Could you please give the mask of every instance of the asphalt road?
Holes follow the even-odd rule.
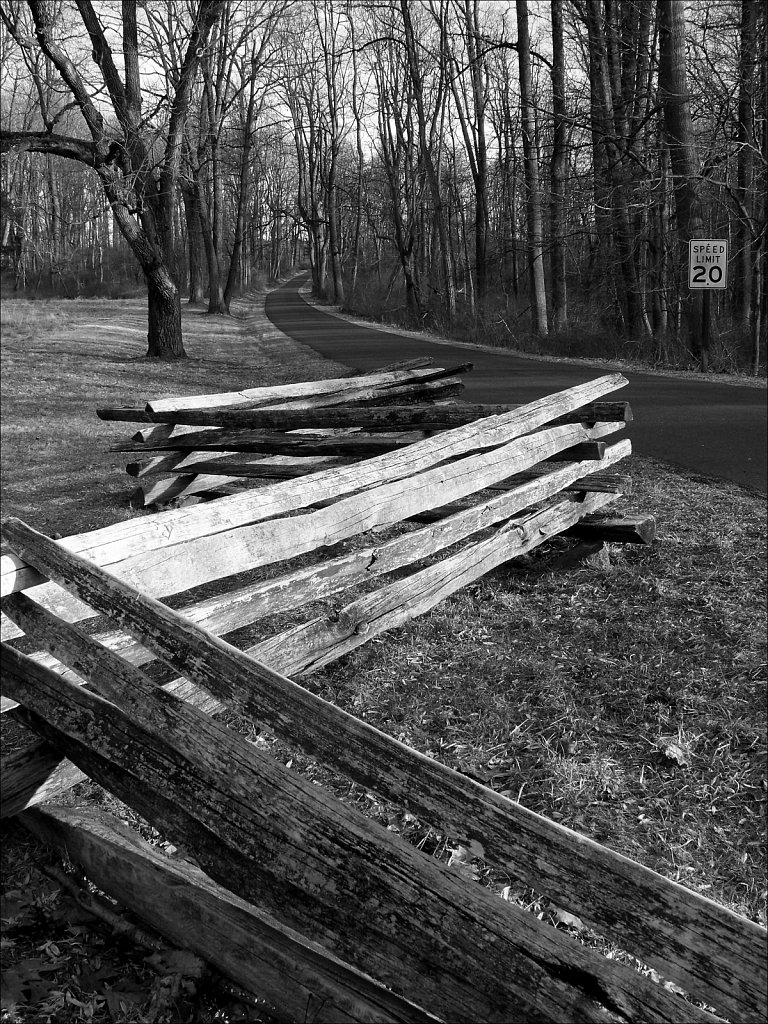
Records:
[[[709,477],[723,479],[765,494],[767,487],[767,415],[766,390],[628,371],[624,372],[631,384],[606,398],[630,401],[635,419],[620,436],[630,436],[635,452]],[[464,377],[465,389],[461,397],[471,402],[526,403],[553,392],[593,379],[605,371],[597,367],[524,359],[502,351],[488,351],[432,342],[425,337],[409,337],[350,323],[307,304],[297,292],[305,279],[296,278],[267,296],[266,313],[272,323],[290,337],[313,348],[322,355],[363,372],[383,364],[430,354],[442,367],[472,362],[475,368]]]

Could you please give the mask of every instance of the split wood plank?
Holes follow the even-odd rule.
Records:
[[[502,444],[536,429],[555,417],[577,409],[629,383],[621,374],[611,374],[544,398],[499,417],[495,417],[438,434],[399,451],[376,457],[361,464],[329,470],[297,483],[286,481],[255,492],[251,491],[200,506],[163,512],[66,538],[64,545],[102,565],[113,565],[149,549],[175,545],[189,538],[212,535],[331,496],[345,494],[374,483],[397,480],[473,450],[480,450]],[[0,557],[0,596],[38,584],[41,580],[13,555]]]
[[[364,391],[373,395],[382,387],[403,386],[411,383],[422,384],[439,380],[469,371],[472,367],[471,362],[450,368],[404,370],[370,374],[363,377],[349,377],[249,389],[236,392],[230,392],[156,400],[147,403],[147,411],[152,413],[173,411],[178,408],[206,408],[248,404],[253,406],[300,400],[325,403],[329,400],[342,399],[345,394],[354,394],[361,397],[358,393]]]
[[[78,593],[194,682],[255,718],[357,781],[408,808],[428,822],[450,822],[448,829],[475,855],[493,862],[499,856],[508,871],[577,913],[667,976],[738,1019],[744,1012],[765,1013],[765,930],[707,899],[578,834],[558,826],[445,767],[339,710],[178,615],[16,520],[7,527],[11,544],[42,572]],[[604,496],[591,494],[584,503],[589,513]],[[38,672],[49,671],[24,658]],[[516,836],[512,850],[508,848],[510,834]]]
[[[418,513],[474,493],[489,484],[524,470],[579,442],[585,432],[579,424],[546,429],[480,454],[471,455],[409,477],[406,488],[399,481],[380,485],[334,501],[330,505],[294,516],[274,518],[202,539],[193,539],[174,546],[172,559],[166,549],[139,554],[116,568],[117,575],[150,593],[162,595],[188,589],[250,569],[307,553],[321,546],[330,546],[372,529],[392,525]],[[301,483],[306,493],[321,473],[302,479]],[[304,494],[303,505],[308,504],[308,494]],[[267,487],[254,493],[263,494]]]
[[[178,438],[172,437],[167,440],[138,445],[129,441],[112,445],[108,450],[114,452],[123,452],[180,450],[242,452],[259,452],[298,456],[335,455],[365,457],[389,452],[412,444],[424,436],[422,431],[376,435],[365,433],[354,433],[346,435],[322,436],[271,433],[251,431],[225,431],[211,430],[207,436],[199,438],[183,435]]]
[[[122,420],[126,418],[134,419],[122,414],[136,413],[136,422],[163,423],[151,429],[137,431],[131,439],[135,441],[141,441],[153,438],[158,439],[169,436],[177,427],[175,421],[166,422],[157,420],[150,412],[146,408],[139,410],[103,410],[105,415],[101,416],[98,409],[97,414],[100,418]],[[432,365],[433,361],[431,357],[418,357],[412,360],[405,360],[375,369],[357,378],[342,378],[346,380],[364,380],[378,374],[387,374],[392,371],[417,369]],[[319,386],[316,400],[322,401],[322,390]],[[180,397],[178,401],[184,403],[186,397]],[[312,401],[310,392],[308,408]],[[289,407],[296,409],[295,404]],[[195,399],[200,396],[193,396]]]
[[[646,516],[625,516],[611,519],[587,517],[567,530],[567,535],[581,538],[591,541],[602,541],[615,543],[652,544],[656,535],[656,521],[654,517]]]
[[[292,482],[260,488],[256,493],[259,500],[251,518],[262,520],[251,525],[208,536],[203,540],[189,540],[175,545],[172,562],[165,547],[132,556],[118,565],[116,572],[157,596],[168,594],[302,553],[321,545],[332,544],[369,529],[385,526],[457,498],[523,470],[580,441],[587,432],[579,425],[566,425],[540,431],[481,454],[469,456],[410,477],[406,489],[394,482],[358,492],[373,459],[355,466],[321,472],[302,479],[287,497],[289,508],[309,506],[318,490],[323,494],[314,503],[334,501],[331,507],[287,519],[269,519],[270,499],[278,488],[288,488]],[[335,501],[325,495],[328,474],[343,474],[349,470],[356,470],[358,493]],[[67,601],[55,590],[37,598],[64,615],[82,617],[83,609]],[[3,640],[15,635],[4,623]]]
[[[623,430],[626,424],[623,422],[597,422],[599,423],[589,424],[586,429],[589,437],[593,440],[597,440],[601,438],[612,434],[619,430]]]
[[[131,440],[137,442],[143,442],[154,438],[155,440],[164,439],[170,436],[176,428],[176,424],[165,423],[149,428],[143,428],[137,431],[131,436]],[[149,420],[141,420],[145,423]]]
[[[633,494],[633,481],[631,476],[624,474],[613,474],[595,473],[580,480],[576,480],[562,489],[576,492],[581,491],[601,491],[621,493],[625,495]],[[527,479],[533,479],[541,475],[535,468],[527,473],[518,475],[511,479],[489,487],[490,491],[505,491],[516,487]],[[606,449],[606,453],[610,451],[610,447]]]
[[[81,632],[67,653],[78,661],[94,659],[88,674],[108,699],[71,685],[12,650],[5,682],[25,705],[40,734],[55,742],[89,775],[190,851],[207,874],[408,999],[451,1021],[508,1021],[514,1014],[554,1023],[566,1018],[614,1024],[675,1020],[680,1005],[677,997],[638,972],[605,958],[412,847],[182,701],[174,699],[127,666],[118,674],[112,657]],[[687,1020],[714,1023],[715,1017],[691,1004]]]
[[[424,383],[392,386],[385,389],[361,389],[359,393],[346,392],[337,396],[325,396],[322,402],[310,403],[308,400],[269,406],[276,409],[311,407],[331,407],[337,405],[366,407],[372,403],[378,406],[412,401],[422,403],[441,402],[452,399],[463,391],[465,386],[461,378],[451,377],[447,379]]]
[[[243,456],[231,456],[223,455],[221,459],[209,460],[210,453],[200,453],[200,459],[186,460],[183,466],[172,469],[166,469],[166,472],[183,475],[193,475],[207,473],[213,473],[224,476],[272,479],[292,479],[305,476],[333,466],[351,464],[352,459],[332,456],[320,456],[311,458],[280,456],[243,460]]]
[[[396,370],[404,370],[417,369],[427,367],[434,367],[435,359],[431,356],[419,356],[408,359],[395,361],[391,363],[366,371],[362,376],[369,376],[378,373],[390,372]]]
[[[142,509],[157,504],[166,504],[179,497],[203,494],[213,491],[219,497],[223,488],[230,484],[242,483],[242,478],[225,475],[191,475],[181,474],[169,480],[161,481],[145,487],[138,487],[131,494],[129,504],[132,509]]]
[[[557,468],[506,491],[499,497],[492,497],[447,517],[443,516],[438,525],[405,533],[375,546],[371,546],[260,582],[183,606],[180,611],[194,623],[218,635],[223,635],[251,624],[266,616],[293,610],[426,558],[465,540],[473,534],[508,519],[516,513],[550,497],[567,487],[568,483],[585,473],[614,464],[631,454],[631,444],[626,440],[609,447],[602,462],[584,462]],[[98,634],[100,642],[136,666],[147,664],[155,656],[123,632]],[[4,714],[15,705],[4,697],[0,706]],[[40,662],[58,670],[55,660]],[[11,779],[12,772],[6,765],[6,778]]]
[[[608,467],[631,453],[630,442],[620,442],[608,448],[601,462],[568,463],[561,468],[534,479],[496,500],[492,499],[441,523],[439,529],[410,534],[385,549],[380,548],[354,556],[354,565],[363,569],[362,578],[370,573],[369,564],[376,567],[374,572],[387,571],[420,557],[426,557],[439,547],[458,542],[484,526],[490,525],[537,501],[554,493],[585,473]],[[88,607],[54,585],[44,585],[31,591],[36,599],[59,614],[74,621],[92,614]],[[334,591],[327,590],[328,582],[336,576],[336,565],[346,566],[344,559],[322,563],[312,583],[312,591],[317,597]],[[238,615],[248,602],[244,594],[237,592],[226,598]],[[3,617],[3,640],[20,635],[20,631]],[[276,612],[277,590],[270,586],[269,598]],[[293,587],[290,575],[282,589]],[[403,560],[395,564],[395,551]],[[256,601],[255,591],[249,601]],[[297,600],[294,593],[290,600]],[[11,552],[10,557],[18,557]]]
[[[191,452],[187,453],[176,453],[127,464],[126,471],[129,475],[139,478],[164,472],[195,474],[208,471],[208,467],[215,467],[215,471],[225,473],[227,464],[242,465],[242,456],[229,455],[225,452]],[[258,464],[264,471],[262,476],[288,479],[327,468],[348,464],[349,460],[334,456],[295,457],[291,456],[273,455],[258,460]]]
[[[184,466],[177,469],[165,468],[166,473],[173,474],[172,478],[139,487],[131,494],[130,502],[131,508],[142,508],[155,504],[167,503],[177,497],[217,492],[214,496],[227,492],[227,488],[242,485],[248,478],[270,480],[300,478],[333,465],[345,465],[355,460],[330,456],[321,456],[313,459],[276,456],[247,463],[229,461],[232,457],[224,454],[206,452],[192,455],[221,457],[221,461],[209,461],[208,457],[200,461],[184,459]],[[127,465],[126,470],[141,465],[140,463]]]
[[[278,411],[298,413],[314,409],[325,409],[340,406],[347,408],[365,408],[371,405],[386,406],[400,402],[432,404],[459,394],[464,390],[464,383],[457,374],[466,373],[472,364],[465,364],[446,371],[435,372],[433,379],[392,384],[387,386],[365,384],[365,378],[354,378],[359,381],[357,386],[350,386],[339,392],[330,392],[315,396],[279,401],[273,399],[255,400],[235,406],[229,405],[205,407],[207,413],[227,413],[236,408],[242,411]],[[145,409],[123,408],[105,408],[96,410],[97,417],[105,421],[175,424],[180,422],[176,417],[182,412],[188,416],[196,416],[196,410],[180,408],[176,410],[151,412],[145,405]],[[146,431],[138,431],[134,439],[141,440]]]
[[[557,462],[587,459],[594,460],[598,460],[602,459],[605,449],[605,443],[596,441],[585,441],[573,445],[550,456],[545,461],[557,461]]]
[[[12,751],[3,753],[0,777],[0,818],[14,817],[22,811],[57,798],[87,778],[86,774],[62,756],[60,751],[45,741],[39,739],[33,731],[25,728],[26,741],[24,745]],[[21,724],[25,714],[16,702],[4,696],[3,700],[13,705],[13,718]]]
[[[138,488],[131,496],[130,503],[132,508],[140,508],[155,504],[166,503],[181,494],[194,495],[213,492],[220,493],[230,485],[240,484],[245,479],[289,479],[307,475],[315,470],[298,466],[275,466],[264,461],[248,462],[234,462],[223,464],[205,460],[192,463],[186,467],[186,472],[179,470],[181,483],[177,484],[173,479]],[[596,491],[630,494],[632,490],[631,477],[615,475],[611,477],[596,475],[590,478],[585,478],[563,488],[569,492]],[[446,506],[441,511],[420,514],[416,517],[409,517],[409,520],[426,521],[444,516]],[[571,449],[561,458],[546,461],[570,461],[574,457]],[[518,474],[514,479],[518,482],[523,474]],[[609,539],[620,542],[618,535]],[[584,458],[584,453],[580,452],[577,457]],[[601,448],[594,453],[599,456]]]
[[[409,405],[336,407],[301,410],[287,409],[233,409],[229,410],[179,409],[171,412],[154,414],[159,422],[213,427],[226,430],[250,429],[287,431],[303,427],[363,427],[369,430],[384,431],[410,429],[446,429],[512,411],[520,406],[507,404],[476,404],[460,403],[444,406],[414,403]],[[631,411],[627,402],[593,403],[564,417],[558,417],[557,423],[631,421]],[[101,409],[96,412],[101,419],[146,421],[151,414],[141,409]]]
[[[439,1019],[395,994],[367,976],[222,887],[189,862],[168,858],[104,811],[55,807],[25,813],[20,820],[30,832],[80,865],[89,879],[99,888],[123,904],[176,945],[193,951],[238,985],[270,1003],[273,1008],[299,1021],[309,1017],[320,1024],[345,1024],[363,1020],[409,1024],[426,1024]]]
[[[172,436],[191,435],[196,434],[200,436],[212,428],[190,426],[173,423],[157,423],[155,426],[139,430],[131,436],[130,440],[137,443],[147,443],[166,439]]]
[[[129,463],[125,467],[126,473],[131,476],[138,477],[176,470],[183,473],[185,464],[194,460],[197,453],[184,451],[185,452],[175,452]],[[225,453],[213,453],[213,459],[219,459],[225,457]]]
[[[453,555],[354,601],[329,616],[321,616],[287,630],[248,649],[252,657],[290,675],[300,675],[315,671],[383,633],[427,612],[451,595],[512,558],[526,554],[552,536],[560,534],[588,511],[599,508],[614,500],[614,494],[594,494],[583,503],[562,499],[537,511],[506,521],[487,539],[469,544]]]

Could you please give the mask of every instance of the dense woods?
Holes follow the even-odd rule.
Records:
[[[582,354],[620,354],[666,364],[761,371],[766,330],[766,190],[768,186],[768,10],[762,0],[504,0],[277,0],[123,0],[5,0],[1,8],[2,284],[6,295],[121,295],[147,287],[149,356],[183,356],[179,302],[206,302],[210,313],[227,314],[233,294],[307,264],[316,295],[372,315],[494,343],[565,353],[578,338]],[[706,295],[688,288],[688,239],[728,239],[728,288]]]

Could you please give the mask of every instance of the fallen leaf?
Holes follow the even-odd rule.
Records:
[[[204,961],[199,957],[189,951],[168,949],[156,952],[145,958],[145,962],[149,964],[158,974],[179,975],[193,978],[200,977],[205,971]]]
[[[11,1012],[12,1006],[27,1001],[23,991],[25,984],[25,979],[14,970],[3,971],[0,977],[0,1000],[4,1011]]]
[[[20,916],[26,912],[29,906],[27,902],[22,899],[9,899],[4,897],[0,902],[0,917],[6,921],[10,921]]]
[[[41,973],[56,971],[59,968],[55,965],[47,964],[40,958],[30,958],[18,962],[15,966],[15,970],[23,976],[29,979],[39,980]]]
[[[553,915],[556,923],[575,930],[580,931],[586,930],[583,922],[579,917],[559,908],[556,908]]]
[[[147,993],[143,990],[126,987],[131,983],[125,980],[114,988],[105,990],[104,995],[112,1019],[119,1024],[125,1021],[128,1011],[133,1007],[139,1007],[144,1003]],[[117,986],[127,985],[125,988]]]
[[[462,846],[458,846],[452,851],[447,865],[456,869],[468,880],[474,881],[478,878],[477,870],[471,862],[471,858],[468,850]]]
[[[29,999],[30,1003],[35,1004],[41,1002],[50,996],[55,986],[55,982],[48,981],[42,980],[32,980],[29,984]]]
[[[690,754],[680,742],[675,739],[662,737],[659,741],[659,746],[664,756],[671,760],[675,761],[682,766],[688,766],[690,763]]]
[[[116,976],[119,972],[113,965],[109,964],[95,968],[87,963],[82,969],[78,979],[78,983],[80,988],[87,991],[92,991],[101,987],[101,983]]]

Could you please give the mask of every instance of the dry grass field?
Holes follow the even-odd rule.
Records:
[[[378,639],[312,677],[307,684],[316,692],[422,751],[765,925],[766,921],[765,814],[766,807],[765,500],[733,485],[681,474],[647,460],[631,459],[634,493],[620,507],[657,516],[659,537],[654,547],[612,548],[610,568],[551,569],[562,542],[556,542],[497,570],[414,622]],[[93,413],[97,406],[137,405],[143,399],[338,375],[341,369],[291,341],[262,337],[260,319],[239,308],[241,319],[208,318],[195,309],[185,311],[187,361],[170,365],[145,361],[140,300],[4,302],[2,314],[2,514],[19,516],[36,528],[68,535],[141,514],[130,510],[123,455],[106,452],[110,442],[126,435],[126,424],[102,424]],[[17,996],[2,1021],[254,1020],[263,1018],[210,976],[178,994],[178,1017],[155,1016],[158,969],[136,937],[123,938],[100,917],[84,916],[48,872],[54,859],[19,828],[11,826],[4,852],[3,971]],[[451,854],[445,838],[369,795],[320,772],[310,761],[261,736],[280,756],[438,858]],[[542,897],[474,862],[467,873],[594,946],[604,945],[576,919],[564,918]],[[82,786],[72,799],[104,802],[158,843],[165,840],[94,787]],[[230,725],[248,731],[250,724],[231,719]]]

